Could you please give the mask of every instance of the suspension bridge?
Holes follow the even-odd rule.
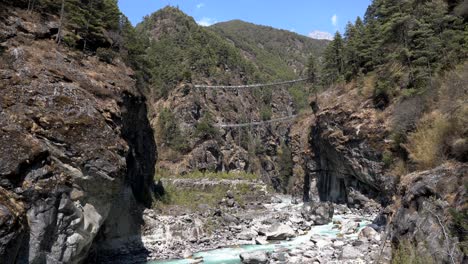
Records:
[[[200,85],[194,85],[195,88],[206,89],[244,89],[253,88],[272,87],[277,86],[279,87],[283,85],[293,84],[295,83],[304,82],[310,79],[306,78],[302,78],[304,79],[299,79],[287,81],[277,82],[273,83],[257,84],[246,85],[230,86],[220,86]]]
[[[228,90],[233,89],[231,90],[247,89],[258,88],[275,87],[282,88],[283,85],[288,85],[298,83],[305,82],[309,80],[309,78],[303,78],[299,79],[269,83],[265,83],[245,85],[234,85],[230,86],[222,85],[194,85],[195,88],[200,89],[221,89]],[[214,124],[215,127],[222,128],[235,128],[254,127],[263,125],[267,124],[280,123],[284,123],[291,122],[297,118],[297,115],[290,115],[284,117],[267,120],[259,121],[254,121],[246,123],[230,124],[222,123]]]
[[[265,121],[259,121],[246,123],[236,124],[217,124],[213,125],[216,127],[223,128],[234,128],[251,127],[258,126],[266,124],[277,123],[281,123],[293,121],[296,117],[297,119],[297,115],[291,115],[285,117],[267,120]]]

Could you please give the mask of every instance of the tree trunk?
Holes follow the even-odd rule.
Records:
[[[60,15],[60,21],[59,28],[56,40],[57,44],[60,45],[61,43],[63,27],[64,13],[65,0],[62,0]]]

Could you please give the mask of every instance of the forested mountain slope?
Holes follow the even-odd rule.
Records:
[[[298,76],[303,76],[310,56],[320,57],[329,41],[312,39],[289,31],[276,29],[271,27],[257,25],[239,20],[233,20],[216,24],[208,28],[231,41],[237,48],[241,50],[244,56],[253,62],[263,75],[267,75],[269,79],[292,79]]]

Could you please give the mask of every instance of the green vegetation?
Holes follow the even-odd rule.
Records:
[[[364,21],[358,18],[354,24],[348,24],[343,38],[338,32],[334,39],[325,52],[324,66],[322,82],[328,84],[343,80],[349,80],[374,71],[379,75],[374,85],[375,89],[374,95],[394,96],[400,94],[418,94],[427,89],[436,72],[452,68],[466,58],[467,54],[468,35],[463,18],[452,12],[453,8],[442,0],[422,1],[412,0],[408,1],[374,0],[367,10]]]
[[[392,264],[436,264],[432,257],[428,254],[422,253],[420,249],[418,249],[415,245],[408,241],[401,241],[397,248],[393,250]]]
[[[293,174],[293,168],[294,164],[292,158],[292,153],[288,145],[283,142],[282,142],[279,149],[278,154],[278,159],[279,175],[281,190],[285,193],[287,192],[290,186],[290,180]]]
[[[450,227],[451,232],[452,236],[458,237],[460,242],[459,246],[464,253],[464,254],[468,254],[468,209],[466,208],[459,210],[458,210],[451,208],[449,211],[452,217],[452,223]],[[466,185],[465,186],[466,189],[468,186]]]
[[[222,180],[222,179],[229,180],[255,180],[259,179],[258,175],[241,171],[243,172],[207,172],[195,171],[182,175],[175,175],[166,170],[159,168],[156,173],[155,178],[155,182],[163,178],[178,178],[182,177],[185,179],[201,179]]]
[[[466,13],[460,12],[462,3],[439,0],[424,1],[410,0],[406,1],[374,0],[368,9],[363,20],[359,18],[353,23],[348,23],[345,34],[336,33],[334,40],[326,47],[318,78],[320,84],[326,87],[336,83],[350,82],[350,86],[358,86],[360,95],[367,98],[372,98],[376,108],[383,110],[390,104],[394,104],[392,114],[393,122],[391,136],[393,143],[390,149],[384,153],[383,160],[388,168],[398,174],[418,169],[429,169],[439,165],[448,159],[456,159],[464,162],[468,153],[468,142],[466,126],[468,119],[466,84],[468,78],[466,60],[468,53],[468,28],[466,22]]]
[[[145,18],[137,27],[137,32],[149,36],[151,40],[146,53],[150,76],[151,93],[158,97],[167,97],[168,93],[180,83],[196,81],[201,82],[205,77],[217,81],[221,84],[227,85],[239,76],[243,76],[242,82],[255,81],[258,76],[258,72],[252,64],[242,57],[237,49],[227,41],[211,31],[197,25],[193,19],[174,7],[167,7]]]
[[[241,183],[233,185],[225,185],[221,184],[210,187],[206,190],[201,190],[194,188],[186,188],[182,191],[169,182],[164,185],[164,194],[158,199],[154,201],[153,207],[159,210],[164,210],[175,207],[196,211],[201,205],[209,205],[211,208],[216,207],[221,200],[226,197],[226,193],[231,190],[237,203],[243,206],[244,202],[244,197],[250,195],[254,192],[260,191],[258,188],[246,183]],[[204,179],[219,180],[223,179],[230,180],[234,180],[239,179],[252,181],[258,179],[257,175],[251,174],[244,172],[210,172],[206,173],[198,172],[193,172],[188,174],[183,175],[183,179]],[[167,171],[159,169],[155,176],[155,180],[168,179],[176,179],[182,177],[172,175]]]
[[[180,129],[174,114],[168,109],[164,107],[160,112],[158,119],[158,126],[156,130],[156,137],[158,144],[162,146],[166,146],[172,149],[177,151],[182,152],[186,151],[188,147],[188,143],[185,135]]]
[[[299,76],[311,78],[311,82],[315,82],[318,74],[316,59],[320,58],[329,41],[312,39],[289,31],[276,29],[271,27],[257,25],[237,20],[215,24],[210,29],[224,37],[234,42],[236,47],[245,52],[246,56],[255,64],[261,74],[261,79],[265,81],[289,80],[295,79]],[[309,85],[302,84],[289,87],[288,91],[293,99],[295,108],[298,110],[306,109],[309,92]],[[263,121],[271,118],[269,111],[271,100],[271,89],[264,89],[263,94],[256,98],[261,98],[264,104],[261,114]]]
[[[316,58],[320,57],[328,41],[312,39],[289,31],[276,29],[271,27],[257,25],[237,20],[227,22],[219,23],[208,28],[234,42],[235,46],[247,53],[262,74],[264,79],[269,80],[284,80],[293,79],[304,73],[310,54],[313,54]],[[297,68],[297,73],[292,69]],[[294,67],[289,66],[293,63]]]
[[[218,139],[220,135],[220,134],[219,130],[215,127],[213,126],[214,122],[213,118],[210,113],[206,113],[199,121],[196,126],[195,133],[195,134],[198,138],[207,140],[208,139]]]
[[[26,3],[29,11],[39,11],[51,13],[60,16],[61,23],[57,39],[57,43],[62,41],[71,46],[87,51],[95,52],[99,47],[108,48],[114,48],[118,51],[117,42],[121,37],[120,33],[122,18],[123,16],[119,10],[116,0],[92,0],[88,1],[72,0],[39,0],[35,1],[18,1]]]

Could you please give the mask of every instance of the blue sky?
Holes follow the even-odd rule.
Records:
[[[235,19],[239,19],[257,24],[271,26],[277,28],[293,31],[303,35],[310,36],[317,38],[326,38],[337,31],[343,32],[348,21],[354,21],[357,16],[363,16],[371,0],[288,0],[290,1],[278,0],[119,0],[119,6],[123,13],[129,17],[133,24],[140,22],[143,16],[148,15],[162,8],[167,5],[177,6],[183,11],[194,18],[200,24],[206,26],[219,22]]]

